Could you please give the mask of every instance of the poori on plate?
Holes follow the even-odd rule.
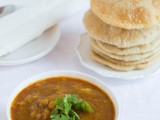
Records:
[[[106,56],[107,57],[104,57],[98,54],[93,51],[92,50],[91,56],[93,59],[100,63],[110,67],[111,68],[112,68],[119,71],[124,71],[135,70],[135,69],[137,70],[146,68],[153,64],[157,59],[160,59],[160,55],[159,57],[155,57],[157,58],[150,61],[138,64],[129,65],[125,65],[117,63],[120,62],[118,61],[119,62],[114,61],[113,60]]]
[[[91,41],[91,43],[92,49],[98,51],[98,52],[108,56],[115,59],[120,60],[129,61],[142,60],[146,58],[151,56],[152,55],[157,54],[155,53],[159,53],[160,49],[160,48],[158,48],[150,52],[137,54],[129,55],[118,55],[114,53],[110,53],[101,49],[97,44],[96,42]]]
[[[86,12],[83,18],[83,22],[88,34],[90,37],[89,41],[90,41],[92,52],[90,53],[92,58],[99,63],[116,70],[121,71],[126,71],[144,69],[149,67],[155,63],[156,61],[160,60],[159,56],[160,56],[160,16],[160,1],[156,0],[149,0],[147,1],[143,0],[139,1],[135,0],[127,0],[129,1],[124,0],[120,1],[112,0],[113,1],[107,0],[91,0],[91,9]]]
[[[130,29],[137,29],[148,28],[159,25],[160,23],[160,1],[158,0],[119,0],[91,0],[91,8],[94,13],[104,22],[113,26],[116,26],[121,28]]]
[[[128,48],[119,48],[113,45],[112,45],[102,42],[98,40],[94,40],[93,38],[89,38],[92,39],[91,42],[96,42],[99,47],[101,47],[101,49],[104,49],[102,50],[110,53],[113,53],[119,55],[131,55],[136,54],[147,53],[153,51],[157,48],[158,48],[160,44],[160,40],[156,40],[147,44],[143,45],[136,46]],[[160,39],[159,37],[158,39]]]
[[[139,45],[144,45],[158,39],[160,36],[159,37],[160,31],[160,27],[156,26],[150,27],[152,28],[134,29],[130,30],[113,26],[110,25],[105,23],[99,18],[90,10],[86,12],[83,19],[83,22],[87,31],[90,36],[96,40],[98,40],[108,44],[117,46],[119,48],[127,48]]]

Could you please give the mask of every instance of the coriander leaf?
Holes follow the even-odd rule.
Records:
[[[56,114],[54,118],[52,118],[50,119],[57,120],[71,120],[65,116],[66,115],[60,114]]]
[[[73,94],[71,97],[71,101],[73,102],[77,102],[78,100],[78,95],[77,94]]]
[[[56,108],[59,110],[63,111],[64,110],[63,106],[57,106]]]
[[[64,112],[66,115],[70,113],[69,112],[71,111],[72,104],[71,103],[71,95],[66,95],[64,99],[63,98],[64,106]]]
[[[55,109],[51,112],[51,114],[50,118],[53,119],[55,118],[58,113],[58,109],[57,108]]]
[[[56,105],[60,104],[63,99],[61,98],[56,98],[54,101],[55,106]]]
[[[56,106],[56,108],[52,111],[50,116],[51,120],[80,120],[80,119],[79,115],[73,110],[80,110],[85,111],[90,113],[94,111],[93,110],[89,104],[81,99],[78,99],[78,95],[76,94],[70,95],[72,94],[66,94],[64,98],[56,98],[54,101],[54,102]]]
[[[93,110],[89,104],[87,102],[83,101],[81,103],[81,107],[83,111],[88,111],[86,112],[92,113],[93,111]]]
[[[73,110],[72,109],[70,113],[71,115],[73,120],[80,120],[80,118],[78,114]]]
[[[80,99],[78,101],[74,102],[73,107],[77,110],[81,110],[91,113],[93,112],[93,110],[90,105],[86,102]]]

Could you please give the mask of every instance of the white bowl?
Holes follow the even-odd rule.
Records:
[[[51,77],[62,76],[66,76],[70,77],[79,78],[87,81],[97,86],[103,90],[103,91],[107,93],[113,102],[115,107],[116,113],[116,119],[114,120],[118,120],[119,109],[117,100],[113,93],[111,91],[105,84],[105,83],[102,82],[96,78],[86,74],[74,71],[52,71],[50,72],[42,73],[35,76],[26,80],[19,85],[13,92],[9,98],[9,100],[7,106],[7,114],[8,120],[11,120],[10,108],[13,100],[14,100],[17,94],[25,88],[32,83],[33,83],[40,80],[41,79],[43,79]]]

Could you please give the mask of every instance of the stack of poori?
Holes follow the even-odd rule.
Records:
[[[156,61],[160,58],[160,26],[159,28],[160,20],[160,1],[158,0],[117,0],[91,0],[91,9],[85,15],[83,21],[86,28],[90,37],[91,44],[92,48],[92,58],[98,62],[102,64],[106,65],[114,69],[122,71],[126,71],[146,68],[152,65]]]

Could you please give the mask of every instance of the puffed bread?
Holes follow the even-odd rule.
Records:
[[[91,37],[92,41],[96,42],[99,47],[103,50],[107,52],[112,53],[119,55],[132,55],[136,54],[147,53],[152,51],[156,49],[160,46],[160,38],[157,39],[147,44],[143,45],[136,46],[128,48],[117,48],[116,46],[110,45],[106,43],[100,42],[102,41],[95,40],[92,38]]]
[[[152,61],[155,59],[156,59],[157,56],[160,55],[160,51],[146,58],[139,60],[131,61],[127,61],[127,62],[123,60],[118,60],[110,57],[100,52],[95,50],[96,49],[92,49],[93,52],[99,55],[105,59],[109,59],[108,60],[119,65],[130,66],[137,65]]]
[[[140,45],[144,45],[149,43],[157,39],[160,35],[160,27],[155,27],[143,29],[133,30],[127,30],[122,28],[114,27],[105,23],[98,18],[92,11],[87,11],[83,19],[84,24],[87,30],[87,31],[91,37],[95,39],[108,44],[113,45],[119,48],[127,48],[136,46]]]
[[[105,65],[113,69],[120,71],[126,71],[137,70],[147,68],[151,66],[154,62],[160,59],[160,58],[158,55],[157,58],[152,61],[147,62],[142,64],[134,65],[130,66],[132,65],[127,66],[123,65],[120,65],[111,61],[109,61],[109,59],[104,58],[101,56],[97,54],[92,51],[91,53],[91,57],[96,61],[101,64]]]
[[[101,49],[96,43],[97,42],[92,41],[90,42],[91,44],[92,49],[96,50],[94,51],[98,51],[98,52],[110,57],[118,60],[122,60],[127,62],[131,61],[142,60],[146,58],[151,56],[152,55],[153,55],[158,52],[160,51],[160,47],[159,47],[156,49],[150,52],[146,53],[139,54],[129,55],[118,55],[113,53],[109,53]]]
[[[113,26],[119,27],[127,29],[138,29],[147,28],[159,25],[160,23],[160,1],[158,0],[91,0],[91,8],[94,13],[104,22]]]

